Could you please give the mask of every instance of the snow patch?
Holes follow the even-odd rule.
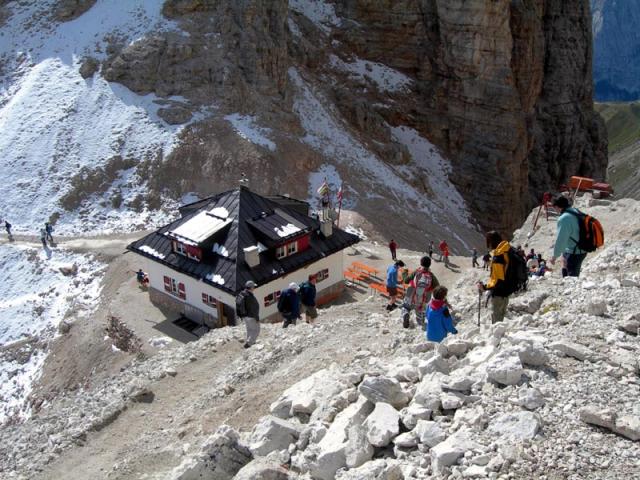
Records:
[[[335,55],[330,55],[330,66],[349,73],[352,78],[364,81],[368,80],[374,83],[378,90],[391,93],[408,92],[413,83],[412,79],[402,73],[383,64],[360,59],[348,63],[343,61]]]
[[[224,245],[221,245],[217,243],[216,242],[213,246],[212,251],[224,257],[228,257],[229,256],[229,252]]]
[[[313,22],[319,29],[328,34],[331,30],[331,26],[339,26],[341,22],[337,16],[333,5],[323,0],[289,0],[289,9],[295,12],[303,15]]]
[[[160,259],[164,259],[165,255],[159,252],[153,248],[147,245],[142,245],[144,246],[139,247],[139,250],[143,251],[151,255]]]
[[[286,225],[281,227],[274,227],[275,232],[281,237],[287,237],[291,235],[300,231],[301,231],[300,228],[290,223]]]
[[[231,123],[237,134],[241,137],[253,143],[267,148],[272,151],[276,151],[276,144],[266,136],[271,133],[271,129],[260,126],[256,124],[256,118],[253,116],[236,113],[234,114],[225,116],[224,118]]]
[[[223,277],[218,274],[214,274],[216,275],[210,273],[205,276],[207,280],[220,285],[224,285],[225,281]]]

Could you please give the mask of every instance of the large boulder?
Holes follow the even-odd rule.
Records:
[[[402,408],[409,403],[409,396],[402,388],[401,384],[394,378],[383,376],[366,376],[358,388],[358,392],[373,403],[382,402],[387,403],[396,408]]]
[[[323,369],[288,388],[270,407],[271,413],[278,417],[286,419],[299,413],[306,414],[311,414],[320,405],[329,402],[331,398],[352,385],[349,377],[341,374],[334,369]]]
[[[254,428],[251,434],[248,446],[254,456],[264,456],[274,451],[287,449],[289,445],[296,442],[300,433],[300,427],[288,421],[272,416],[267,416],[260,419]]]
[[[441,474],[445,468],[454,464],[467,452],[478,449],[478,445],[472,440],[470,432],[466,429],[460,429],[444,441],[439,443],[430,450],[431,454],[431,462],[434,473]]]
[[[364,424],[367,434],[368,441],[375,447],[386,447],[391,441],[391,440],[399,434],[400,415],[397,410],[387,403],[378,402],[375,406],[374,410],[367,418]]]
[[[486,369],[488,379],[503,385],[515,385],[519,383],[524,372],[518,351],[514,349],[509,349],[501,352],[497,355],[487,364]]]
[[[441,355],[435,355],[427,360],[423,360],[419,362],[418,367],[421,377],[425,377],[427,375],[435,372],[439,372],[445,374],[449,374],[449,365],[446,359]]]
[[[295,477],[285,468],[279,464],[275,463],[264,458],[258,458],[245,465],[233,478],[233,480],[290,480],[297,477],[297,474]]]

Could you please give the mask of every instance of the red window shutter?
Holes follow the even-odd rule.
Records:
[[[164,276],[164,287],[167,292],[171,293],[172,289],[171,288],[171,281],[170,277],[166,276]]]
[[[309,235],[306,235],[298,239],[298,252],[306,251],[309,247],[310,238]]]
[[[185,286],[184,283],[179,283],[178,286],[178,290],[179,298],[183,299],[187,299],[186,298]]]
[[[202,299],[203,303],[208,304],[208,294],[206,293],[202,293]]]

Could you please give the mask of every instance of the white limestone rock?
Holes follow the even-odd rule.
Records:
[[[403,448],[412,448],[418,445],[419,441],[417,434],[412,429],[412,431],[401,434],[394,438],[393,441],[394,445]]]
[[[357,389],[362,395],[373,403],[382,402],[387,403],[396,408],[402,408],[408,404],[410,399],[408,395],[402,388],[401,384],[394,378],[382,376],[374,377],[367,375]]]
[[[419,369],[415,366],[409,364],[397,366],[388,371],[388,375],[396,379],[401,382],[408,382],[415,383],[419,381],[420,377],[420,373]]]
[[[349,444],[349,435],[351,427],[356,426],[362,426],[367,416],[374,410],[374,405],[365,398],[361,396],[357,401],[338,414],[321,441],[317,444],[318,452],[316,462],[309,468],[313,477],[323,480],[331,480],[334,478],[336,471],[347,466],[347,448],[354,448],[360,439],[359,437]],[[353,459],[359,457],[350,449],[350,457]]]
[[[616,418],[614,431],[619,434],[631,440],[636,441],[640,440],[640,416],[623,415]]]
[[[605,299],[600,298],[596,298],[588,301],[586,305],[586,312],[590,315],[598,316],[602,316],[606,314],[607,310],[607,304]]]
[[[592,405],[581,408],[578,413],[581,420],[587,423],[603,427],[613,431],[615,426],[616,414],[613,410],[605,408],[601,408]]]
[[[518,351],[514,349],[509,349],[501,352],[496,356],[487,364],[486,369],[488,379],[503,385],[515,385],[519,383],[524,372]]]
[[[541,427],[541,420],[537,414],[527,411],[514,412],[503,414],[492,420],[488,427],[488,431],[503,439],[507,439],[513,441],[520,441],[533,439],[539,431]]]
[[[330,369],[323,369],[288,388],[270,407],[270,412],[275,416],[286,419],[291,417],[299,413],[310,414],[321,404],[329,402],[331,398],[350,387],[349,378],[345,378],[338,372],[332,368]]]
[[[250,437],[248,446],[254,456],[265,456],[273,451],[287,449],[289,445],[296,442],[300,433],[300,427],[294,423],[272,416],[265,416],[260,419],[253,429]]]
[[[433,470],[436,474],[441,474],[445,468],[454,464],[467,452],[470,452],[478,449],[478,445],[471,439],[471,435],[469,431],[465,429],[460,429],[444,441],[439,443],[431,449],[431,462]]]
[[[346,466],[349,468],[356,468],[371,460],[374,454],[374,449],[370,442],[368,441],[366,427],[359,425],[353,425],[348,432],[348,441],[345,450],[345,454]]]
[[[417,403],[412,402],[409,406],[401,410],[400,415],[402,423],[406,428],[410,430],[414,429],[419,419],[420,420],[429,420],[432,414],[432,410],[424,406]],[[438,398],[434,396],[434,402],[439,402]]]
[[[418,367],[421,377],[422,378],[431,373],[438,372],[445,374],[449,374],[449,367],[448,363],[445,358],[441,355],[435,355],[427,360],[419,361]]]
[[[364,427],[367,433],[367,438],[372,445],[376,447],[384,447],[388,445],[392,439],[399,434],[400,413],[389,404],[382,402],[377,402],[373,411],[367,418],[364,423]]]
[[[453,419],[454,428],[458,425],[462,425],[462,424],[480,429],[484,428],[488,422],[488,418],[483,407],[481,406],[476,406],[472,407],[467,407],[456,410]]]
[[[233,480],[289,480],[297,477],[290,474],[289,470],[284,468],[280,464],[274,463],[264,458],[259,458],[252,461],[239,470],[237,474],[233,478]]]
[[[472,344],[464,340],[463,340],[453,338],[446,342],[448,354],[453,356],[460,357],[467,353],[471,348]]]
[[[432,421],[420,420],[413,431],[420,443],[427,445],[431,448],[445,440],[446,434],[440,425],[436,422]]]
[[[535,388],[521,388],[518,393],[518,404],[529,410],[535,410],[543,406],[546,402],[545,398],[539,390]]]
[[[465,401],[464,396],[458,392],[448,392],[441,394],[440,399],[442,406],[442,410],[454,410],[459,408],[463,406]]]
[[[428,376],[423,378],[419,384],[418,384],[411,403],[416,403],[425,407],[433,411],[439,410],[441,406],[440,395],[442,392],[442,385],[443,375],[440,373],[433,373]]]
[[[358,468],[338,472],[334,480],[404,480],[404,476],[401,468],[398,462],[393,460],[378,459],[368,462]]]
[[[549,347],[554,350],[564,355],[569,356],[581,361],[592,358],[593,354],[590,349],[582,345],[564,340],[560,340],[550,344]]]
[[[534,292],[536,293],[531,293],[515,298],[509,302],[509,310],[519,313],[535,314],[540,308],[545,299],[550,295],[546,292]]]

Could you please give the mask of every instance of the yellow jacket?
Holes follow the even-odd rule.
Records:
[[[491,251],[491,258],[490,279],[485,288],[492,291],[493,296],[508,296],[502,294],[502,285],[505,280],[505,275],[509,260],[508,252],[510,248],[510,244],[506,241],[502,241],[497,248]]]

